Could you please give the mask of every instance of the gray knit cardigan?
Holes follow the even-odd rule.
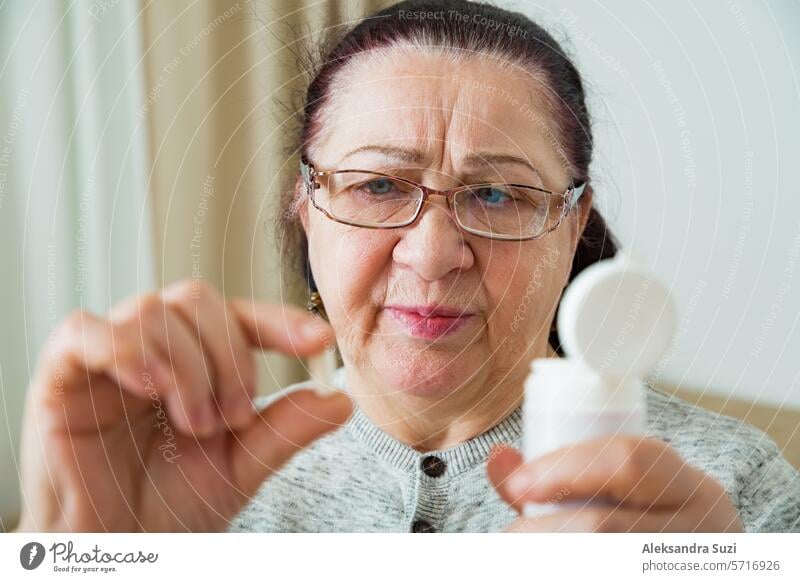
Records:
[[[494,444],[509,443],[519,448],[522,431],[522,409],[518,407],[487,431],[449,449],[420,453],[377,427],[357,406],[344,426],[322,437],[292,457],[288,463],[264,482],[257,494],[231,523],[228,531],[239,532],[499,532],[518,516],[492,488],[486,473],[487,456]],[[800,532],[800,474],[782,456],[776,444],[764,432],[731,417],[716,414],[649,387],[647,391],[648,435],[670,442],[686,461],[708,473],[724,485],[748,532]],[[303,381],[256,402],[261,408],[273,399],[308,385]],[[344,368],[338,368],[337,383],[344,389]],[[431,470],[430,455],[435,455],[441,462]]]

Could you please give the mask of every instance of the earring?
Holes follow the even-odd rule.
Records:
[[[320,294],[315,291],[310,293],[309,299],[306,306],[308,311],[317,314],[327,321],[327,315],[325,311],[323,303]]]

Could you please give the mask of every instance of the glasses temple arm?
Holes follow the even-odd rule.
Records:
[[[586,181],[581,183],[577,185],[572,187],[571,191],[571,195],[569,201],[569,208],[571,209],[576,205],[583,194],[587,185]]]
[[[301,158],[300,163],[300,170],[304,181],[307,185],[310,181],[311,175],[311,168],[309,164],[305,160]]]

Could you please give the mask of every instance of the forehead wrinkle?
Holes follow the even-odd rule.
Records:
[[[481,149],[486,142],[485,135],[487,128],[500,134],[504,143],[508,141],[525,156],[527,146],[518,142],[521,137],[509,134],[516,126],[503,128],[491,123],[490,117],[503,103],[503,98],[495,96],[483,86],[473,84],[468,78],[463,82],[448,85],[445,91],[438,91],[436,86],[430,83],[422,83],[415,86],[415,104],[421,92],[423,105],[408,105],[396,100],[384,105],[387,120],[391,120],[391,135],[387,136],[386,125],[376,126],[383,131],[376,133],[369,129],[358,136],[361,143],[390,143],[424,150],[435,159],[429,160],[429,166],[444,160],[450,144],[450,150],[463,148],[467,153]],[[399,80],[386,74],[385,59],[389,55],[397,61],[397,52],[384,50],[369,52],[350,61],[334,77],[329,106],[322,107],[326,118],[332,121],[337,113],[343,113],[347,94],[361,90],[370,83]],[[551,114],[554,96],[548,94],[545,83],[544,90],[531,86],[531,82],[540,84],[541,76],[529,71],[520,76],[515,65],[505,60],[502,67],[527,82],[522,90],[529,104],[526,114],[522,109],[518,112],[526,124],[536,125],[548,149],[555,149],[554,156],[563,167],[562,153],[557,151],[560,140],[556,118]],[[329,121],[322,124],[328,135],[343,128],[335,128]],[[377,79],[368,72],[374,64],[382,73]],[[364,82],[352,83],[364,70],[369,74]],[[358,100],[347,104],[358,109],[347,114],[359,115]],[[420,78],[442,78],[442,75],[411,75]],[[483,126],[479,132],[469,130],[477,124]],[[362,123],[373,124],[362,117]],[[411,54],[419,55],[421,51],[417,50]],[[339,123],[348,124],[339,117]],[[357,126],[358,120],[351,120]]]
[[[343,109],[344,96],[349,92],[360,90],[358,85],[352,84],[361,72],[376,68],[381,71],[385,70],[384,64],[389,58],[391,62],[398,62],[398,51],[401,56],[406,55],[432,54],[445,55],[452,66],[471,58],[458,51],[452,52],[443,47],[418,46],[413,43],[401,42],[364,53],[348,61],[337,73],[332,80],[327,101],[319,110],[320,135],[315,144],[309,144],[309,151],[316,154],[334,130],[333,123]],[[423,115],[408,115],[409,125],[405,125],[406,132],[410,132],[410,137],[427,143],[431,139],[429,133],[435,136],[437,128],[432,122],[436,120],[435,112],[429,107],[421,107]],[[433,100],[440,101],[441,97],[435,93],[426,102]],[[381,79],[397,79],[384,74]],[[372,78],[366,84],[381,80]],[[427,75],[422,78],[432,78],[435,76]]]

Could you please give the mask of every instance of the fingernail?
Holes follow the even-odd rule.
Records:
[[[320,338],[324,329],[319,322],[313,321],[308,321],[303,323],[301,327],[300,332],[304,340],[311,341],[316,340]]]
[[[516,470],[508,479],[508,488],[513,491],[519,494],[523,494],[532,488],[533,484],[528,476],[522,472]]]

